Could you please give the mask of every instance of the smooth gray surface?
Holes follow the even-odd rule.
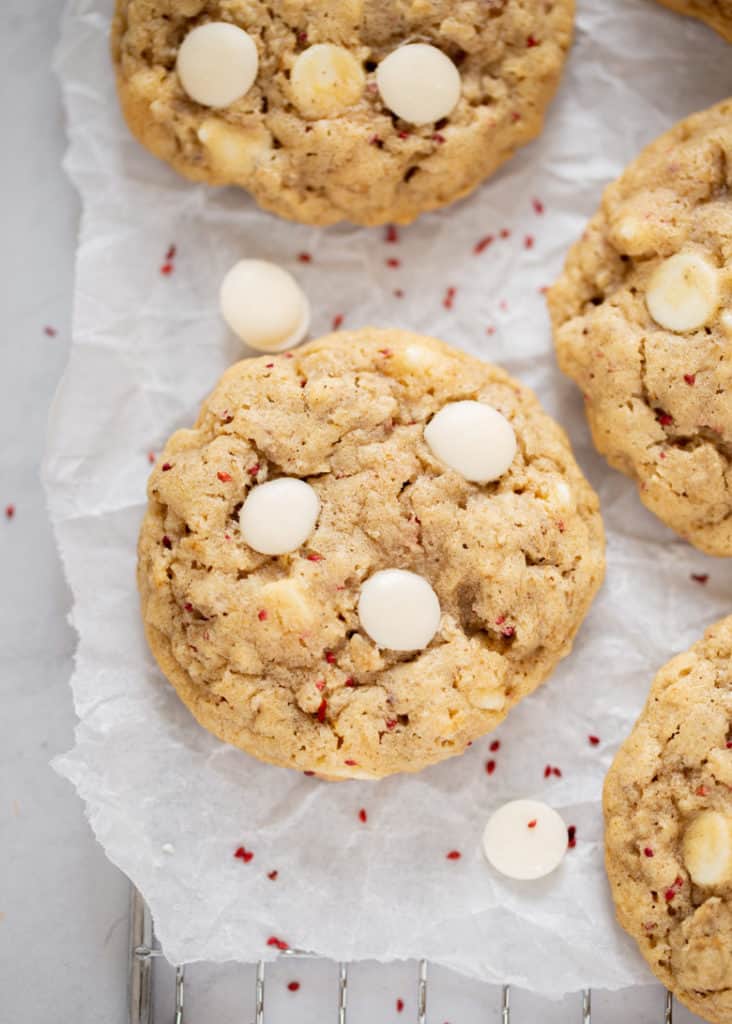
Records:
[[[47,1021],[101,1024],[126,1020],[127,882],[105,858],[89,831],[77,795],[49,767],[49,759],[71,746],[74,717],[68,683],[75,635],[67,623],[69,597],[47,520],[39,476],[47,411],[67,357],[78,201],[60,168],[65,143],[62,112],[51,64],[61,0],[5,0],[3,31],[0,35],[0,93],[6,99],[0,181],[0,221],[3,227],[0,273],[5,328],[0,379],[0,544],[5,586],[0,599],[0,879],[0,1023],[35,1024]],[[325,963],[282,963],[268,971],[268,1024],[325,1024],[336,1019],[336,971]],[[350,1024],[413,1023],[416,1015],[416,969],[412,964],[381,968],[362,964],[352,971]],[[188,1020],[204,1024],[252,1021],[253,969],[193,967]],[[433,973],[428,1024],[486,1024],[499,1021],[499,992],[441,971]],[[595,994],[596,1021],[607,1024],[626,1019],[638,1024],[662,1024],[663,993],[657,986],[637,993]],[[562,1004],[547,1004],[522,993],[514,993],[515,1021],[580,1022],[580,998],[575,995]],[[170,990],[162,983],[158,992],[162,1023],[172,1021]],[[287,982],[296,978],[303,983],[299,993],[288,993]],[[16,517],[7,521],[2,511],[9,502],[16,506]],[[406,1000],[403,1015],[396,1012],[396,999]],[[682,1011],[674,1018],[681,1024],[692,1019]],[[47,325],[58,331],[54,338],[43,333]]]

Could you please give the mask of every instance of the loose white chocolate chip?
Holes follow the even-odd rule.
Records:
[[[493,814],[486,825],[483,836],[483,850],[487,860],[497,870],[508,877],[519,880],[533,880],[546,876],[556,869],[565,855],[568,844],[568,834],[566,824],[554,809],[539,801],[522,799],[506,803]]]
[[[223,108],[229,106],[247,93],[255,82],[258,70],[258,55],[255,42],[245,30],[226,22],[211,22],[195,28],[187,35],[179,49],[177,60],[177,71],[182,86],[189,97],[199,104],[213,108]]]
[[[517,448],[514,430],[506,418],[491,406],[475,401],[465,400],[446,405],[437,413],[425,428],[424,435],[426,442],[437,459],[472,482],[485,483],[498,479],[507,471],[514,459]]]
[[[294,100],[299,110],[304,116],[313,118],[334,116],[356,103],[362,96],[365,85],[365,76],[361,65],[349,51],[337,45],[323,43],[314,45],[302,52],[297,58],[291,72],[291,82]]]
[[[725,884],[732,881],[732,816],[714,811],[705,811],[697,816],[685,833],[683,843],[683,860],[694,883],[701,886],[712,886]]]
[[[428,124],[449,116],[460,100],[462,83],[459,71],[451,59],[440,50],[428,44],[416,43],[401,46],[381,61],[377,70],[377,83],[382,100],[386,107],[399,117],[417,126]]]
[[[720,301],[720,291],[717,268],[708,260],[697,252],[681,252],[667,259],[656,268],[649,280],[646,295],[646,305],[651,316],[661,327],[674,332],[684,332],[694,330],[705,325],[715,313]]]
[[[439,628],[441,611],[437,596],[428,582],[422,577],[409,571],[398,569],[390,569],[376,572],[362,585],[358,606],[360,622],[364,630],[379,647],[399,651],[419,650],[427,647]]]
[[[307,483],[296,478],[282,477],[253,487],[241,508],[239,519],[242,536],[246,543],[257,552],[268,555],[279,555],[295,551],[308,539],[314,529],[320,510],[320,501],[314,489]]]
[[[226,274],[220,290],[220,307],[223,318],[236,335],[248,346],[262,352],[276,352],[297,345],[307,333],[310,321],[310,307],[306,296],[293,277],[280,266],[261,260],[249,259],[240,261]]]

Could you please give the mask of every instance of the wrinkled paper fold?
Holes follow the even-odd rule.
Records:
[[[117,109],[106,40],[112,0],[71,0],[56,61],[69,113],[70,147],[66,165],[83,198],[72,352],[51,420],[45,473],[51,513],[73,597],[79,645],[72,685],[79,721],[74,750],[55,763],[85,799],[91,825],[110,858],[134,880],[151,905],[165,951],[172,961],[254,959],[274,955],[268,936],[338,959],[426,957],[473,976],[555,994],[589,985],[615,989],[650,977],[631,943],[615,925],[602,865],[600,794],[604,772],[642,704],[654,671],[732,607],[729,566],[694,552],[643,511],[631,482],[608,468],[590,447],[580,394],[556,369],[541,288],[555,278],[567,248],[596,206],[603,186],[650,139],[683,115],[732,94],[731,52],[713,33],[646,0],[586,0],[580,6],[577,40],[545,133],[467,201],[402,230],[397,245],[385,243],[383,231],[341,226],[323,231],[282,222],[258,210],[243,193],[189,185],[141,149],[128,135]],[[277,260],[298,275],[313,302],[315,337],[340,314],[347,326],[401,326],[430,333],[502,365],[537,390],[546,408],[567,428],[581,464],[600,493],[608,534],[608,576],[569,660],[493,734],[502,741],[492,776],[484,770],[490,740],[478,741],[467,755],[410,777],[332,785],[264,765],[216,741],[198,727],[157,670],[143,640],[134,576],[136,536],[144,506],[149,452],[159,451],[170,431],[192,422],[202,398],[241,351],[218,317],[216,294],[225,270],[244,255]],[[488,869],[478,844],[485,819],[500,802],[522,795],[549,800],[577,830],[578,843],[556,875],[535,884],[511,884]],[[159,273],[172,243],[178,248],[173,275]],[[231,855],[241,843],[256,854],[248,865]],[[496,240],[476,256],[475,243],[490,233]],[[545,764],[559,766],[563,775],[544,780]],[[457,289],[451,310],[441,302],[449,287]],[[690,573],[709,573],[706,587],[691,580]],[[305,249],[314,257],[307,266],[296,259]],[[463,852],[459,862],[445,859],[451,848]]]

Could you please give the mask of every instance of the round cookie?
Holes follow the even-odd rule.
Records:
[[[578,468],[563,430],[543,412],[533,394],[499,369],[429,338],[397,330],[366,329],[327,336],[291,353],[245,360],[230,368],[204,404],[195,427],[172,435],[149,480],[149,505],[140,535],[138,576],[147,638],[159,665],[200,723],[220,738],[266,761],[334,778],[374,778],[423,767],[464,751],[470,742],[499,724],[513,705],[535,689],[565,655],[601,581],[604,569],[604,539],[597,498]],[[477,400],[494,406],[514,426],[518,449],[507,472],[488,484],[472,483],[436,458],[423,437],[426,424],[447,402]],[[432,587],[440,605],[436,634],[423,650],[404,651],[379,648],[358,617],[363,583],[392,568],[416,574]],[[254,487],[283,476],[301,479],[316,491],[320,509],[316,525],[303,547],[277,558],[257,553],[241,538],[240,511]]]
[[[732,42],[732,0],[659,0],[663,5],[680,14],[695,17],[703,21],[719,33],[727,42]]]
[[[248,190],[262,207],[289,219],[321,226],[345,219],[364,225],[410,222],[421,213],[448,204],[470,192],[542,129],[544,112],[557,86],[572,34],[575,0],[344,0],[304,4],[284,0],[118,0],[112,31],[112,50],[122,108],[130,128],[140,142],[187,177],[214,185],[238,185]],[[185,92],[176,65],[181,45],[193,29],[211,22],[230,22],[249,33],[258,51],[258,74],[251,89],[227,107],[205,107]],[[380,64],[406,45],[420,58],[391,61],[379,80]],[[438,119],[421,124],[403,120],[384,105],[386,98],[402,114],[419,120],[444,112]],[[441,51],[429,60],[428,47]],[[461,88],[454,92],[457,69]]]
[[[683,120],[645,149],[617,181],[606,188],[600,208],[570,252],[563,273],[548,295],[559,365],[581,387],[595,444],[611,465],[637,480],[643,503],[673,529],[703,551],[720,556],[732,556],[732,204],[732,100]]]
[[[634,937],[651,968],[666,986],[695,1013],[716,1024],[732,1022],[732,616],[709,629],[702,640],[662,668],[653,683],[645,709],[617,755],[607,777],[604,790],[606,865],[619,923]]]

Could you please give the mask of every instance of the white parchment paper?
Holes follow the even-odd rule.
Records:
[[[554,279],[570,242],[580,233],[604,186],[645,143],[682,116],[732,94],[732,51],[709,31],[646,0],[581,0],[576,44],[544,135],[469,200],[400,232],[399,243],[386,243],[383,231],[341,227],[322,231],[281,222],[259,211],[240,191],[209,191],[182,181],[133,142],[117,110],[106,39],[113,0],[70,0],[57,60],[69,114],[70,148],[66,164],[83,197],[72,354],[51,420],[45,474],[52,517],[72,591],[79,645],[72,685],[79,721],[75,749],[55,763],[83,795],[92,827],[108,854],[139,886],[152,907],[163,946],[171,960],[251,960],[274,955],[269,936],[337,959],[426,957],[488,981],[510,981],[550,995],[590,985],[612,989],[649,978],[634,948],[615,925],[602,867],[600,795],[603,773],[643,702],[654,671],[732,607],[731,566],[697,554],[643,511],[631,482],[607,468],[591,449],[578,392],[556,370],[541,288]],[[143,640],[134,577],[136,536],[144,506],[148,459],[173,429],[193,421],[201,399],[242,350],[220,322],[215,298],[222,274],[244,255],[273,259],[295,271],[313,300],[315,337],[340,314],[348,326],[387,325],[423,330],[501,364],[532,386],[570,433],[580,462],[601,495],[609,542],[607,582],[580,634],[574,653],[539,692],[516,709],[501,729],[462,757],[409,778],[331,785],[261,764],[214,739],[198,727],[157,670]],[[487,816],[499,803],[519,795],[546,799],[577,827],[578,844],[557,873],[542,883],[515,885],[496,876],[482,859],[478,841]],[[178,248],[172,275],[159,273],[169,245]],[[232,856],[240,843],[256,854],[248,865]],[[478,256],[473,245],[488,233],[497,239]],[[441,303],[448,286],[457,289],[452,310]],[[547,763],[561,768],[561,776],[543,777]]]

